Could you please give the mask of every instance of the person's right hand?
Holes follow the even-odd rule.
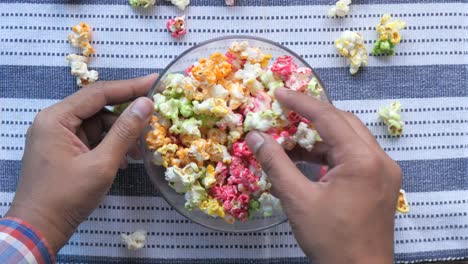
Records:
[[[317,182],[312,182],[303,175],[278,143],[269,135],[257,132],[251,132],[246,139],[250,148],[254,153],[272,182],[274,194],[278,196],[287,215],[297,241],[307,256],[316,263],[377,263],[382,264],[393,263],[393,239],[394,217],[398,193],[401,183],[401,171],[399,165],[386,155],[368,129],[352,114],[341,111],[331,105],[290,90],[276,89],[276,97],[284,107],[296,112],[311,121],[324,141],[317,144],[312,152],[294,150],[294,158],[328,165],[331,169]]]

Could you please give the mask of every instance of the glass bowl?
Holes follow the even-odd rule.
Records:
[[[270,228],[286,221],[288,217],[280,210],[274,211],[272,216],[268,217],[264,217],[262,213],[258,212],[250,219],[244,222],[236,220],[234,223],[227,223],[223,218],[214,218],[197,209],[189,210],[184,207],[185,201],[184,195],[176,193],[168,184],[164,177],[165,167],[156,165],[152,162],[153,156],[152,151],[148,149],[144,137],[151,127],[147,127],[142,135],[141,144],[144,163],[147,172],[151,180],[159,191],[164,199],[178,212],[194,222],[206,227],[220,231],[237,232],[246,232],[259,231],[265,229]],[[169,73],[184,73],[185,69],[202,58],[207,58],[211,53],[218,52],[225,53],[229,48],[232,42],[237,41],[248,41],[251,46],[260,48],[265,53],[270,53],[273,57],[271,61],[282,55],[290,55],[298,66],[312,68],[299,56],[291,50],[272,41],[256,37],[246,36],[229,36],[227,37],[215,38],[201,43],[185,51],[167,66],[159,76],[148,95],[151,100],[154,94],[160,92],[164,89],[162,82]],[[303,162],[297,162],[296,165],[309,179],[315,181],[319,173],[319,166]],[[330,102],[329,96],[323,84],[313,71],[313,76],[317,78],[319,84],[323,89],[322,100]]]

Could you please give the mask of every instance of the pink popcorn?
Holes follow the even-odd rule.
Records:
[[[232,147],[233,156],[238,157],[249,157],[253,156],[253,154],[248,147],[245,141],[238,141],[234,143]]]
[[[270,110],[271,108],[272,100],[271,98],[266,92],[262,91],[258,91],[256,95],[247,106],[243,109],[243,113],[245,116],[249,112],[256,112],[264,110]]]
[[[277,132],[273,132],[269,134],[286,150],[291,150],[295,147],[296,143],[291,136],[294,135],[297,130],[297,128],[293,127],[289,129],[290,130],[294,131],[294,133],[290,133],[290,131],[285,131],[285,130]]]
[[[192,70],[195,66],[196,65],[191,65],[191,66],[185,69],[185,73],[189,76],[193,75],[192,74]]]
[[[233,73],[234,72],[242,68],[243,66],[247,61],[246,59],[241,59],[240,56],[228,51],[225,55],[227,58],[227,62],[231,64],[232,68]]]
[[[285,81],[289,78],[292,73],[297,69],[297,65],[293,62],[292,57],[287,55],[286,55],[278,57],[275,63],[272,64],[270,70]]]
[[[229,172],[228,167],[222,162],[218,162],[215,169],[215,176],[217,184],[221,185],[224,184],[226,178]]]
[[[244,159],[237,157],[233,157],[230,167],[229,166],[231,176],[227,178],[228,185],[235,185],[240,192],[245,193],[253,193],[259,189],[257,182],[261,178],[253,173],[258,171],[258,166],[256,162],[253,157],[251,158],[244,158]]]
[[[286,86],[293,90],[300,91],[302,92],[308,85],[311,79],[312,75],[312,70],[309,68],[305,67],[302,67],[295,69],[287,80],[286,82]]]
[[[175,38],[178,38],[186,34],[185,21],[185,16],[180,16],[182,17],[176,17],[168,20],[166,24],[167,29],[171,32],[171,36]]]
[[[290,122],[290,126],[292,126],[297,127],[300,122],[302,122],[306,124],[310,124],[310,121],[304,118],[297,113],[292,111],[288,113],[288,119]]]

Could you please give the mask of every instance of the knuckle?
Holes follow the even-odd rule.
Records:
[[[118,121],[114,124],[115,128],[116,135],[122,140],[136,140],[139,136],[138,132],[133,129],[134,126],[131,117],[126,116],[128,117],[122,117],[122,119]]]

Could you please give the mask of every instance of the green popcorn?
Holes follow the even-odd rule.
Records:
[[[393,55],[395,46],[396,45],[392,44],[390,40],[378,40],[374,45],[372,52],[375,55],[384,54],[389,55]]]
[[[274,91],[275,89],[280,87],[284,87],[284,83],[283,82],[280,78],[276,77],[274,73],[271,71],[269,70],[265,72],[260,76],[260,79],[264,85],[264,86],[268,88],[268,94],[273,97],[274,97]]]
[[[185,82],[184,81],[184,75],[180,74],[168,74],[164,80],[163,82],[163,86],[165,87],[163,94],[171,98],[179,98],[183,95],[184,91]]]
[[[273,127],[275,127],[278,125],[277,118],[277,114],[271,110],[261,110],[263,111],[253,112],[249,112],[246,116],[244,122],[244,131],[247,132],[253,130],[257,130],[265,132],[266,131]]]
[[[133,7],[142,7],[146,8],[152,6],[154,6],[156,1],[154,0],[129,0],[129,4]]]
[[[169,129],[169,132],[173,134],[192,135],[196,136],[201,137],[201,133],[199,129],[199,128],[202,124],[202,122],[192,117],[192,118],[184,120],[178,120],[175,122],[173,124]]]
[[[316,78],[312,78],[308,85],[306,89],[307,89],[306,94],[309,96],[314,97],[320,99],[321,95],[321,93],[323,90],[321,86],[319,84],[317,79]]]
[[[181,105],[180,100],[172,98],[163,103],[159,104],[158,109],[159,107],[159,111],[165,118],[170,119],[175,123],[178,119],[179,110],[180,106]]]
[[[185,98],[182,98],[181,101],[180,111],[181,115],[187,118],[188,118],[194,115],[193,106],[192,102]]]
[[[185,198],[186,202],[185,204],[185,208],[190,210],[194,208],[196,208],[204,201],[208,199],[208,195],[205,189],[201,186],[199,182],[197,180],[190,188],[185,194]]]
[[[154,107],[155,111],[160,111],[160,105],[167,102],[167,97],[159,93],[157,93],[153,95]]]
[[[402,134],[403,132],[404,123],[401,119],[400,113],[399,113],[401,109],[401,104],[397,101],[392,103],[390,107],[382,107],[378,110],[378,114],[379,118],[383,121],[386,126],[387,124],[387,129],[389,134],[394,136],[398,136]]]
[[[248,217],[250,221],[253,217],[253,215],[256,211],[260,211],[260,202],[256,201],[258,200],[251,199],[249,202]]]
[[[199,115],[193,116],[197,119],[202,122],[201,126],[203,127],[212,128],[215,124],[221,120],[221,118],[216,117],[208,115],[200,114],[202,115]]]

